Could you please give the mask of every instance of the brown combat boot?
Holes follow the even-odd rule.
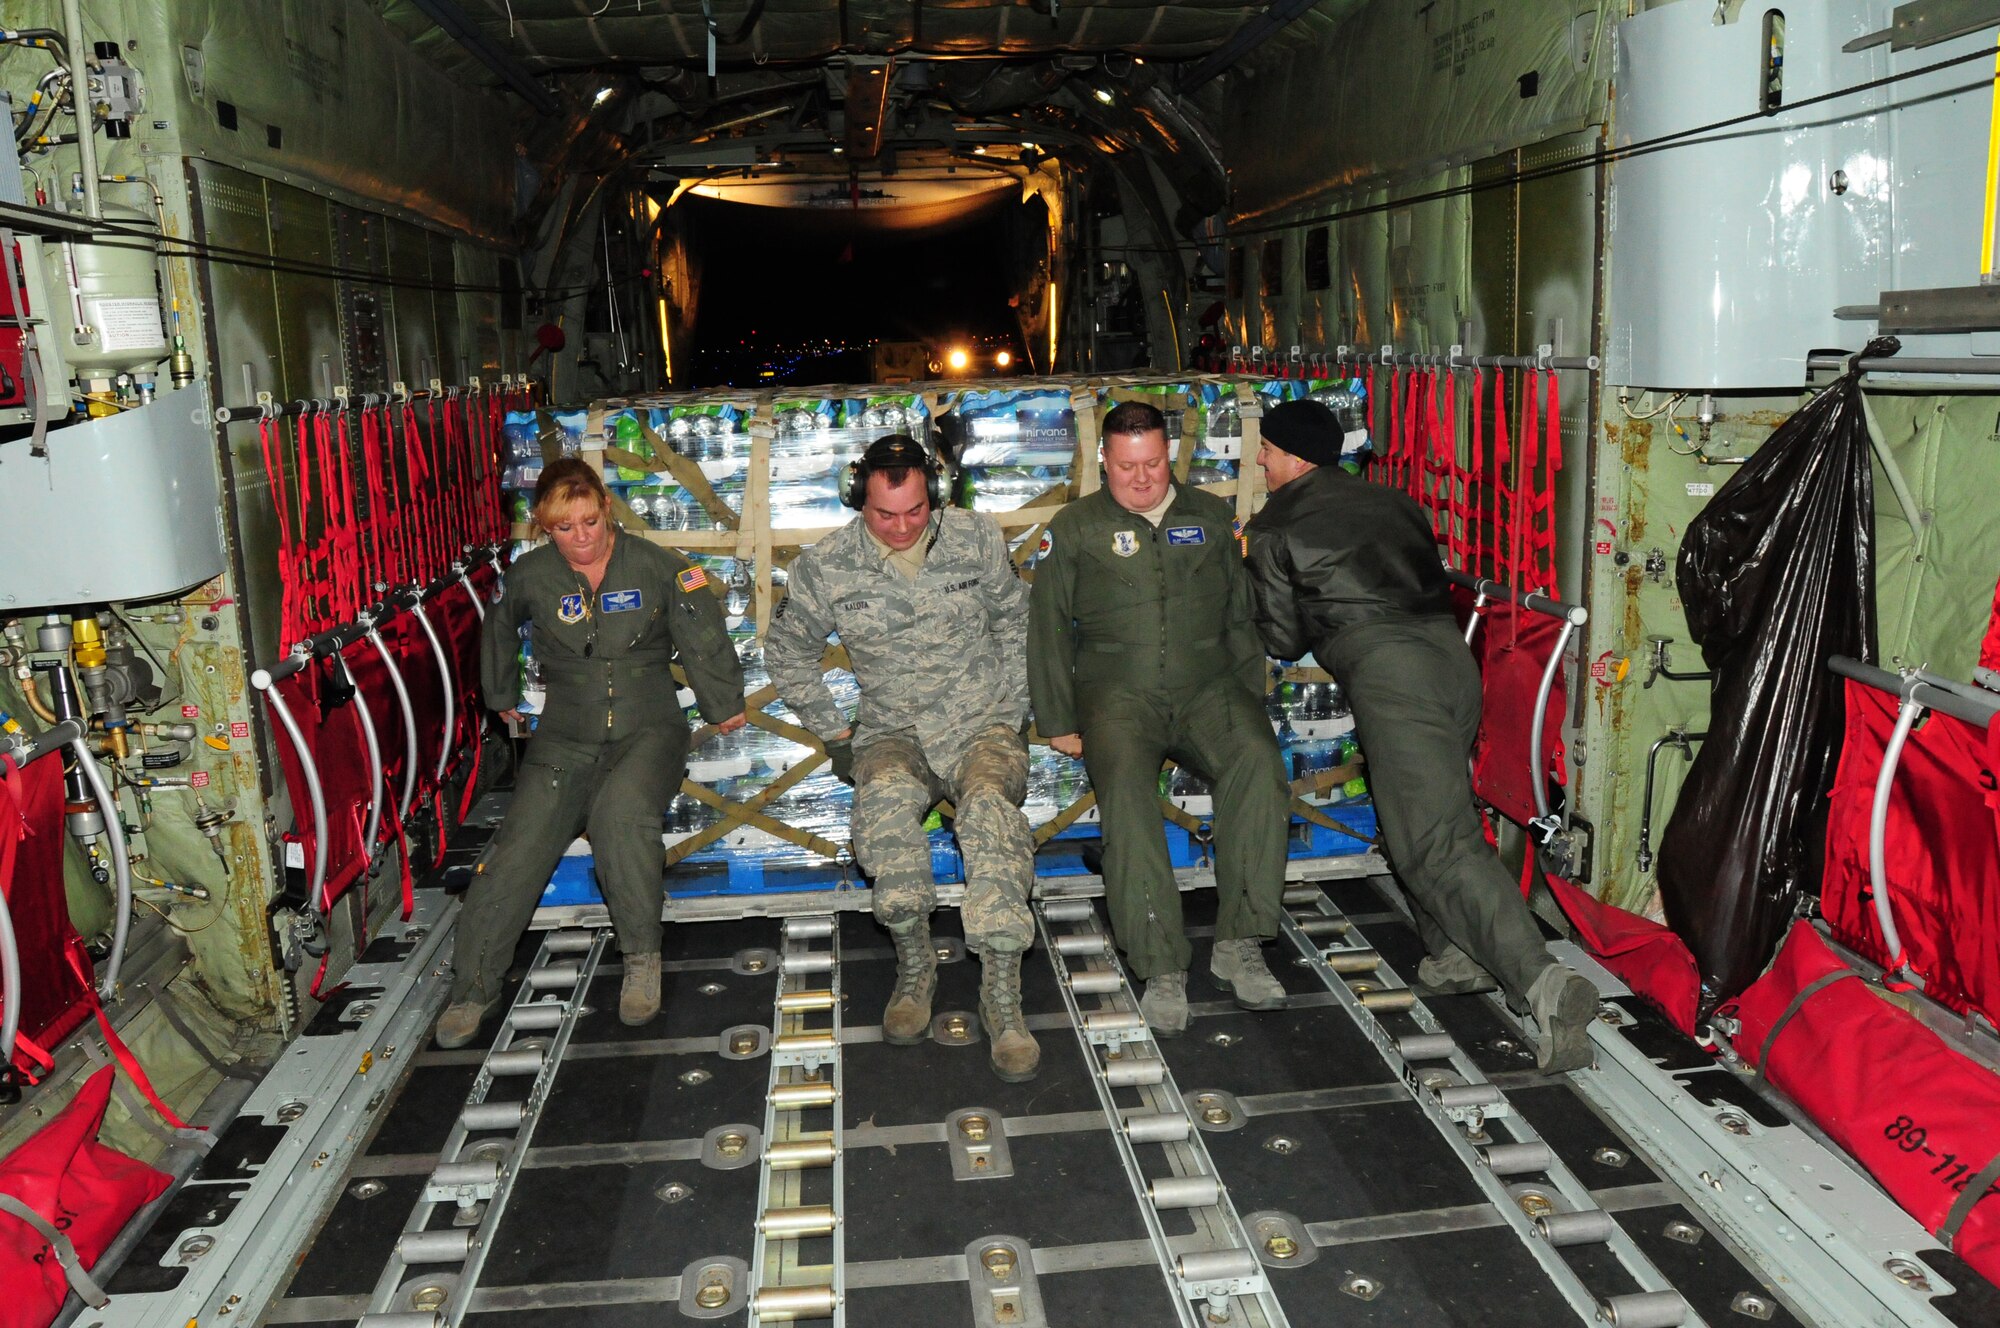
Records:
[[[1021,954],[988,951],[981,956],[982,968],[980,1016],[990,1044],[990,1061],[995,1072],[1004,1082],[1017,1083],[1034,1079],[1038,1073],[1041,1048],[1025,1024],[1021,1007]]]
[[[662,954],[655,952],[641,954],[627,954],[623,956],[623,973],[618,1011],[621,1023],[628,1026],[639,1026],[650,1022],[659,1012],[661,1001]]]
[[[927,1038],[932,1017],[932,1004],[936,986],[937,955],[931,937],[927,918],[894,925],[890,929],[895,945],[898,971],[897,982],[885,1009],[882,1023],[884,1040],[891,1045],[915,1045]]]

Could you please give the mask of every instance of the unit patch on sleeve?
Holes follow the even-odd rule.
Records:
[[[1045,558],[1051,553],[1054,547],[1054,540],[1052,531],[1045,529],[1037,546],[1036,553],[1037,557]]]
[[[1166,533],[1170,546],[1197,546],[1205,544],[1205,529],[1198,525],[1185,525],[1166,528]]]
[[[564,594],[559,600],[557,616],[562,623],[571,624],[581,621],[585,616],[585,595],[581,593]]]
[[[698,566],[692,566],[679,573],[676,581],[683,592],[690,593],[709,584],[708,578],[704,569]]]
[[[608,614],[635,611],[642,607],[642,592],[638,589],[600,592],[599,603],[602,611]]]

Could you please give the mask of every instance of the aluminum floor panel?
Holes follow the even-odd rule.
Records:
[[[985,1043],[887,1047],[876,1025],[895,972],[887,935],[863,914],[840,916],[844,1010],[845,1237],[851,1323],[974,1326],[963,1254],[969,1241],[1002,1233],[1031,1243],[1049,1328],[1167,1324],[1175,1313],[1072,1033],[1046,952],[1028,958],[1025,985],[1045,1055],[1039,1079],[1011,1086],[991,1075]],[[1305,1224],[1317,1248],[1312,1262],[1268,1269],[1273,1288],[1296,1326],[1385,1324],[1490,1328],[1573,1323],[1569,1307],[1355,1026],[1308,972],[1272,956],[1282,982],[1302,999],[1284,1012],[1242,1013],[1207,978],[1213,893],[1184,896],[1197,945],[1189,992],[1198,1013],[1187,1036],[1159,1043],[1184,1093],[1216,1088],[1238,1096],[1245,1126],[1201,1135],[1239,1211],[1284,1211]],[[600,976],[494,1242],[470,1319],[482,1328],[622,1328],[679,1321],[680,1274],[698,1259],[751,1255],[758,1170],[713,1170],[698,1159],[702,1135],[720,1125],[761,1121],[769,1060],[724,1058],[714,1038],[733,1023],[769,1027],[774,975],[729,972],[739,950],[778,947],[779,922],[758,918],[667,927],[666,1014],[642,1030],[615,1022],[616,968]],[[1754,1321],[1731,1310],[1737,1295],[1764,1293],[1755,1276],[1567,1080],[1546,1080],[1487,996],[1434,998],[1432,1010],[1711,1324]],[[271,1323],[351,1323],[479,1060],[478,1048],[421,1055]],[[1005,1117],[1012,1177],[954,1182],[942,1122],[951,1111],[976,1105]],[[1394,964],[1415,941],[1369,881],[1330,881],[1326,887]],[[941,965],[937,1010],[977,1008],[978,960]],[[1622,1268],[1591,1253],[1567,1256],[1594,1288],[1621,1289]],[[823,1173],[803,1172],[801,1202],[825,1201]],[[1342,1290],[1355,1274],[1375,1281],[1370,1300]],[[1194,1229],[1186,1212],[1167,1213],[1170,1234]],[[939,914],[937,939],[957,936],[956,916]],[[357,1178],[378,1180],[382,1194],[356,1198]],[[1657,1058],[1677,1065],[1685,1054],[1662,1040]],[[1637,1045],[1657,1034],[1643,1021],[1629,1033]],[[802,1259],[825,1258],[826,1248],[807,1243]],[[1795,1323],[1780,1304],[1770,1322]]]

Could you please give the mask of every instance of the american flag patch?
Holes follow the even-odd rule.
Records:
[[[682,592],[692,592],[710,584],[704,568],[696,566],[687,569],[678,574],[677,580]]]

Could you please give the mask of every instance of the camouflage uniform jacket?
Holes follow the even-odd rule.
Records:
[[[971,738],[994,723],[1018,727],[1028,714],[1026,649],[1028,594],[1009,557],[1006,539],[992,517],[947,507],[919,576],[913,581],[891,567],[858,517],[801,554],[791,566],[787,592],[767,633],[766,664],[779,692],[804,725],[823,739],[850,727],[823,679],[821,661],[829,635],[838,632],[861,690],[854,736],[857,749],[883,733],[913,732],[935,770],[949,773]]]

